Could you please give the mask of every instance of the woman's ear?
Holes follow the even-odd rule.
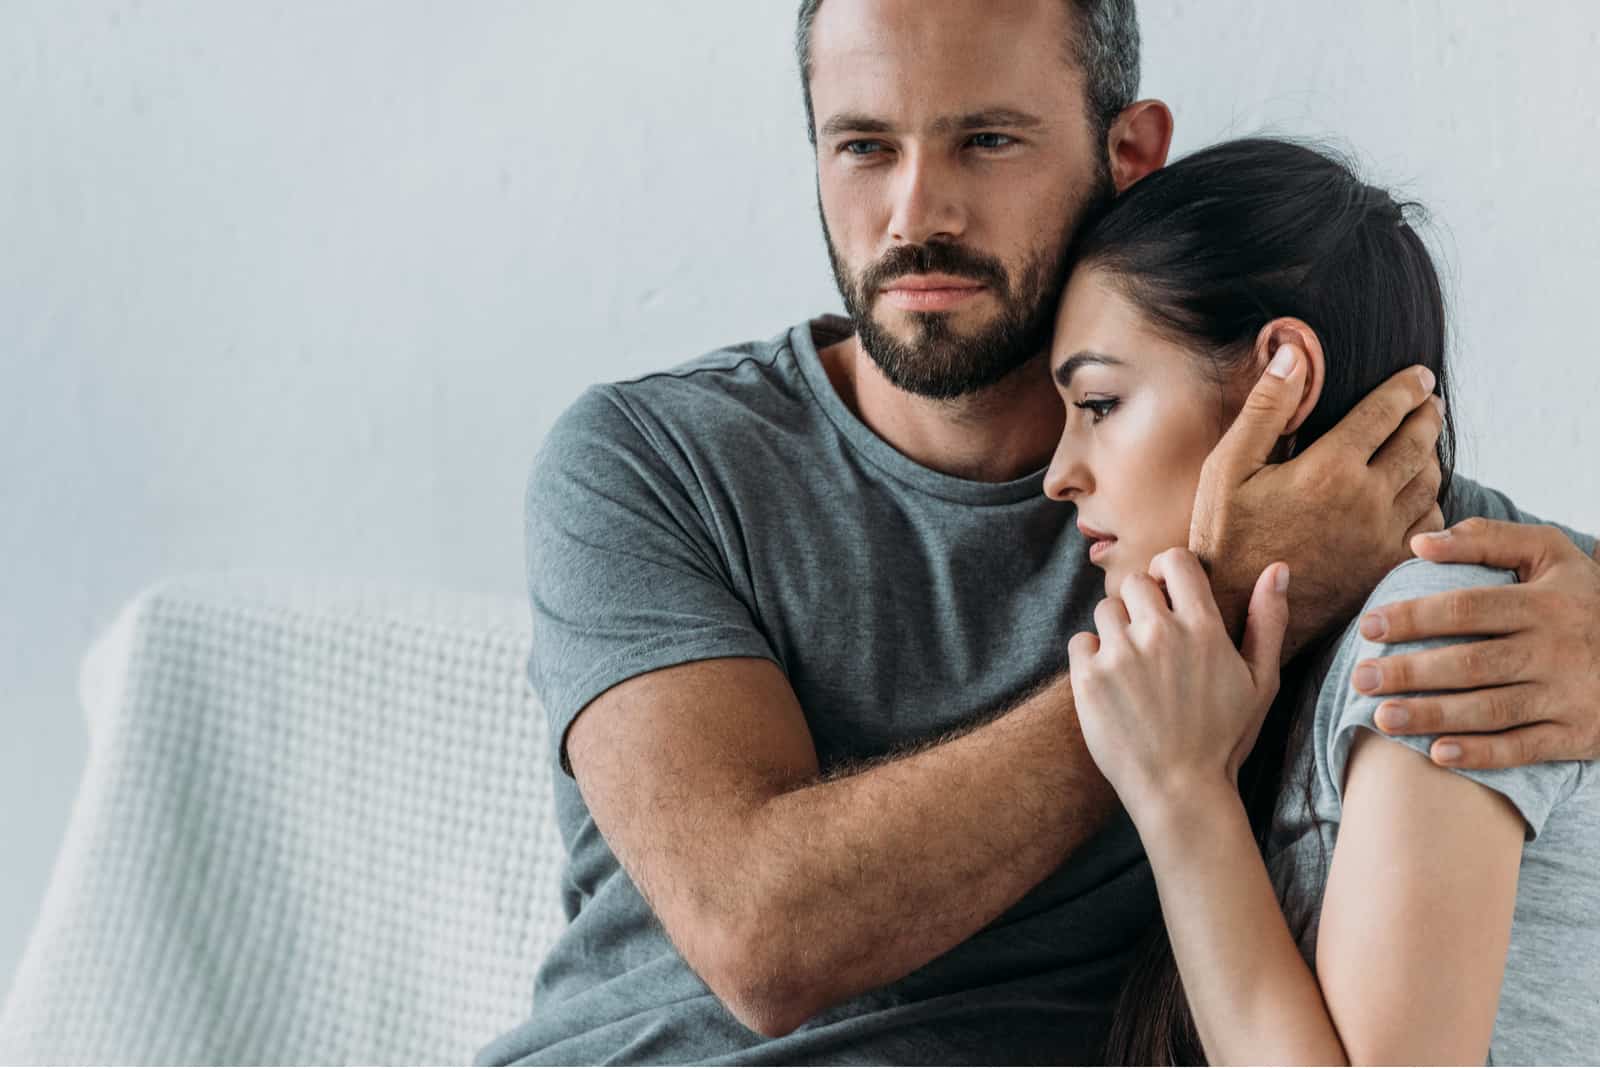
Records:
[[[1308,360],[1308,372],[1305,379],[1302,396],[1285,429],[1285,438],[1293,435],[1304,423],[1317,404],[1325,383],[1325,360],[1321,343],[1314,330],[1301,319],[1285,317],[1271,321],[1259,331],[1252,357],[1253,369],[1252,382],[1261,375],[1280,348],[1287,344],[1299,348]]]

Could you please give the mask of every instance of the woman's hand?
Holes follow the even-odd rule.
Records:
[[[1236,791],[1238,770],[1251,749],[1278,688],[1280,655],[1288,618],[1288,565],[1272,564],[1258,577],[1249,604],[1242,652],[1233,646],[1200,563],[1188,549],[1172,549],[1154,558],[1149,575],[1131,574],[1121,586],[1121,596],[1104,599],[1094,613],[1099,634],[1077,633],[1069,644],[1070,680],[1083,735],[1093,759],[1115,789],[1136,824],[1153,807],[1195,796],[1195,790],[1214,793],[1219,785]]]

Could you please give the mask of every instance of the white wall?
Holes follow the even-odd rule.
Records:
[[[11,974],[37,907],[86,751],[74,680],[81,651],[127,597],[162,574],[237,565],[386,578],[475,591],[522,592],[521,495],[528,462],[549,423],[588,382],[633,375],[839,307],[820,238],[790,45],[794,0],[706,0],[689,6],[626,2],[354,0],[292,4],[166,0],[0,0],[0,613],[0,989]],[[1600,87],[1591,65],[1600,41],[1600,7],[1588,0],[1144,1],[1146,93],[1168,99],[1178,116],[1178,152],[1266,126],[1285,133],[1337,134],[1445,221],[1459,331],[1460,410],[1470,441],[1465,468],[1534,510],[1600,531],[1600,432],[1585,425],[1600,392],[1598,347],[1587,335],[1600,236],[1590,176],[1600,172]]]

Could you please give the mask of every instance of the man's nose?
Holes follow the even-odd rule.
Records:
[[[890,237],[898,243],[918,245],[938,240],[952,240],[961,236],[965,229],[966,219],[958,200],[958,179],[932,152],[914,150],[904,154],[895,186],[893,208],[890,223]]]

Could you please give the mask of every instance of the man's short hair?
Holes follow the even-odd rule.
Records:
[[[1098,141],[1102,143],[1117,115],[1137,98],[1140,79],[1140,41],[1134,0],[1064,0],[1072,15],[1073,32],[1068,45],[1068,59],[1086,75],[1088,113]],[[810,85],[812,72],[811,57],[812,25],[823,0],[801,0],[796,33],[796,53],[801,76],[808,137],[814,147],[816,143],[815,121]]]

